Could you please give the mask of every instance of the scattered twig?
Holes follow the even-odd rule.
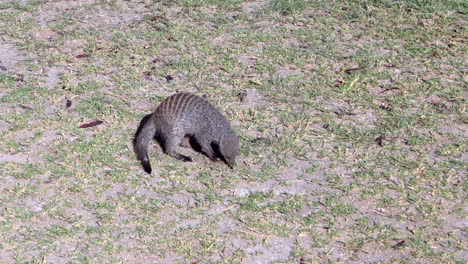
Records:
[[[326,208],[328,208],[328,206],[320,199],[319,198],[318,203]]]
[[[268,138],[264,137],[257,137],[249,141],[253,143],[265,141],[265,142],[269,142],[270,140]]]
[[[343,115],[354,116],[358,114],[351,112],[341,109],[339,109],[333,112],[334,113],[339,116],[345,116]]]
[[[381,135],[375,139],[375,142],[381,147],[383,147],[383,141],[384,137],[385,136]]]
[[[402,90],[400,88],[394,87],[390,87],[392,88],[388,88],[380,92],[381,93],[383,93],[394,90]]]
[[[79,54],[75,56],[75,58],[80,59],[84,58],[88,58],[89,56],[89,54],[88,54],[82,53],[84,54]]]
[[[364,67],[354,67],[356,68],[351,68],[344,70],[345,73],[349,75],[353,71],[364,69]]]
[[[78,127],[82,128],[86,128],[93,127],[99,125],[103,123],[104,122],[100,120],[96,120],[98,121],[95,121],[88,123],[83,124]]]
[[[21,104],[20,106],[22,109],[26,109],[31,110],[35,108],[25,105]]]
[[[406,242],[405,240],[402,240],[400,241],[396,244],[392,246],[393,249],[397,249],[403,246]]]

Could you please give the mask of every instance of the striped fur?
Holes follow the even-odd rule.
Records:
[[[206,154],[210,159],[214,161],[220,158],[231,167],[235,164],[235,160],[238,150],[238,138],[231,126],[224,116],[206,100],[191,93],[178,93],[165,99],[156,109],[152,114],[143,119],[137,132],[134,139],[134,147],[137,157],[141,162],[144,169],[147,173],[151,173],[152,170],[149,162],[148,149],[149,144],[153,138],[157,139],[164,153],[182,161],[191,161],[191,158],[183,155],[176,152],[177,147],[181,145],[183,138],[188,137],[194,139],[199,146],[202,152]]]

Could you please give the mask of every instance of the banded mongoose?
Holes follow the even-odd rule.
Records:
[[[200,150],[208,156],[211,160],[216,161],[218,157],[223,160],[231,169],[235,163],[235,159],[237,155],[239,141],[238,137],[225,117],[212,105],[207,100],[190,93],[182,92],[171,96],[162,101],[153,113],[147,116],[142,122],[133,141],[135,152],[144,169],[149,175],[152,171],[148,155],[148,145],[154,137],[159,143],[164,153],[179,160],[188,161],[193,161],[190,157],[185,156],[176,152],[177,147],[183,143],[184,138],[194,139]]]

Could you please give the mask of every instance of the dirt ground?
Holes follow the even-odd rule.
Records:
[[[23,0],[0,2],[0,263],[431,263],[465,263],[468,259],[466,248],[468,223],[466,205],[467,120],[466,115],[466,4],[455,1],[373,1],[238,1],[194,0],[172,1]],[[146,175],[134,157],[131,142],[139,121],[162,100],[177,91],[188,91],[204,96],[226,115],[241,138],[240,154],[233,170],[221,163],[213,163],[203,155],[183,149],[195,161],[184,163],[163,155],[156,142],[150,149],[153,173]],[[104,122],[88,129],[78,127],[97,120]]]

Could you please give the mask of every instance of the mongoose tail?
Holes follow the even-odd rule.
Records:
[[[148,154],[148,147],[156,132],[155,122],[151,120],[153,115],[151,114],[144,117],[140,124],[133,141],[134,149],[137,156],[138,160],[140,160],[143,167],[145,171],[149,174],[151,174],[152,170],[149,159]]]
[[[148,158],[147,158],[143,160],[141,160],[141,163],[146,173],[147,172],[149,174],[151,174],[152,170],[150,163]]]

